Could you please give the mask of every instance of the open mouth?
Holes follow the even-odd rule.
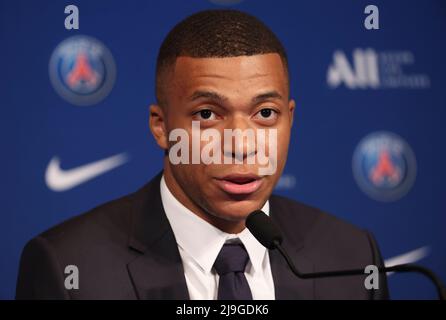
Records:
[[[226,192],[230,194],[249,194],[253,193],[259,189],[262,183],[261,177],[255,175],[247,174],[239,174],[235,175],[229,175],[222,178],[216,180],[221,189]]]

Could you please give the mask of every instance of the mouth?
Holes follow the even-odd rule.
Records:
[[[253,174],[231,174],[221,178],[217,178],[216,181],[220,188],[224,191],[229,194],[236,195],[245,195],[253,193],[257,191],[260,187],[263,181],[261,177]]]

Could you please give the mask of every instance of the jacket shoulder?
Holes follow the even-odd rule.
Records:
[[[56,247],[62,246],[76,247],[76,243],[80,244],[86,242],[93,244],[98,241],[109,239],[115,239],[126,234],[130,225],[132,194],[131,194],[106,202],[83,213],[73,217],[54,226],[40,234],[39,237],[43,238]]]
[[[365,257],[372,251],[370,236],[368,232],[340,218],[319,209],[297,201],[281,196],[274,195],[271,200],[273,211],[277,211],[276,219],[283,230],[284,234],[293,238],[300,237],[307,248],[312,248],[320,253],[326,252],[325,257],[331,257],[345,261],[352,259],[350,257],[345,260],[343,256],[353,255]]]
[[[134,296],[133,288],[129,284],[125,263],[134,258],[135,254],[127,249],[128,233],[130,226],[132,202],[131,194],[108,202],[63,222],[51,228],[30,240],[24,248],[21,257],[16,293],[16,299],[66,299],[70,298],[89,299],[97,297],[126,299]],[[66,290],[64,286],[65,272],[67,266],[75,266],[79,275],[81,290]],[[107,290],[111,278],[121,290]]]

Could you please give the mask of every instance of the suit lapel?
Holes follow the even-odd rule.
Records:
[[[136,258],[127,264],[127,269],[138,299],[189,299],[183,266],[174,235],[163,209],[160,192],[160,180],[163,173],[160,173],[150,182],[134,194],[131,216],[132,220],[128,241],[128,246],[137,253]],[[285,239],[283,245],[300,272],[314,272],[314,265],[303,253],[304,244],[302,235],[300,231],[292,228],[300,223],[296,218],[280,200],[272,196],[270,200],[271,206],[270,215],[282,231]],[[271,267],[274,283],[276,299],[282,300],[291,299],[314,299],[314,279],[300,279],[294,276],[286,263],[277,250],[269,251]]]
[[[288,208],[280,203],[279,199],[272,196],[270,199],[271,206],[270,215],[273,220],[279,227],[283,234],[284,240],[282,244],[299,271],[305,273],[314,271],[314,265],[304,254],[303,250],[304,246],[303,235],[297,230],[292,229],[298,222],[295,215],[289,212]],[[314,286],[314,279],[299,279],[294,275],[284,259],[277,250],[269,251],[271,267],[274,283],[276,300],[305,299],[315,299]]]
[[[162,173],[159,173],[154,179],[136,193],[135,192],[132,215],[132,227],[129,234],[128,244],[131,249],[137,251],[138,255],[134,260],[127,264],[127,268],[138,299],[189,299],[183,266],[174,235],[166,216],[163,208],[160,193],[160,181]]]

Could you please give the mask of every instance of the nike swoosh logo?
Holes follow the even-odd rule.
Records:
[[[59,156],[53,157],[49,163],[46,170],[45,176],[46,186],[53,191],[60,192],[69,190],[86,182],[115,168],[123,164],[128,161],[128,157],[126,153],[122,153],[109,157],[67,170],[61,169]]]
[[[386,267],[388,267],[399,264],[404,264],[417,262],[427,256],[430,252],[430,248],[427,246],[425,246],[394,257],[387,259],[386,259],[384,263]],[[388,272],[387,275],[389,275],[393,274],[393,272]]]

